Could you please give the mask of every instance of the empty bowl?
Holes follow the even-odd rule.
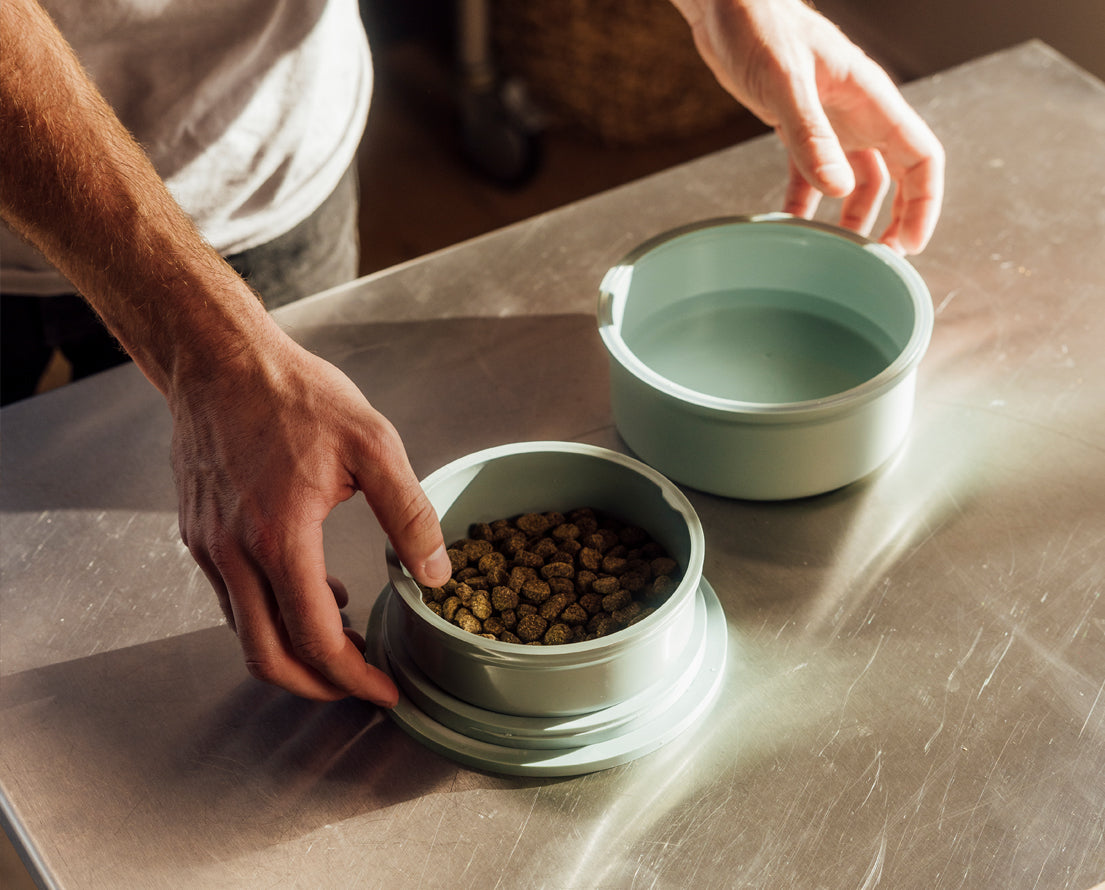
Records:
[[[620,435],[637,456],[677,482],[722,496],[769,500],[802,497],[837,489],[867,475],[884,463],[904,441],[912,416],[917,368],[927,348],[934,323],[930,294],[916,269],[890,249],[841,228],[779,214],[711,220],[671,231],[644,243],[607,272],[600,286],[598,324],[609,357],[612,411]]]

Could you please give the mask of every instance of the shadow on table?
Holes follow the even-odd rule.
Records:
[[[557,781],[508,779],[466,771],[405,736],[376,706],[355,700],[321,703],[301,699],[246,677],[235,637],[226,628],[213,628],[5,677],[0,698],[0,710],[21,719],[5,719],[0,735],[3,762],[50,775],[55,794],[37,796],[33,804],[14,795],[13,805],[33,815],[32,834],[61,835],[71,830],[103,839],[103,843],[86,843],[89,873],[111,874],[120,861],[144,862],[153,872],[194,860],[198,852],[220,859],[271,846],[356,817],[385,811],[398,804],[455,787],[461,772],[466,788],[533,787]]]

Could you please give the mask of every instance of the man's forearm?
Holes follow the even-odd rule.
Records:
[[[165,393],[185,360],[195,365],[239,349],[249,330],[266,327],[264,310],[231,268],[207,245],[165,187],[145,155],[85,75],[77,59],[46,14],[33,0],[6,0],[0,4],[0,130],[0,211],[8,223],[36,246],[74,283],[154,384]],[[179,345],[185,342],[191,354],[187,360]]]

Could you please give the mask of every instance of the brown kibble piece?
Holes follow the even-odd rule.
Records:
[[[603,560],[601,568],[604,573],[610,575],[620,575],[626,570],[627,560],[618,556],[606,555]]]
[[[502,553],[496,552],[489,552],[479,558],[477,565],[481,573],[487,573],[492,570],[505,568],[506,562],[506,558]]]
[[[594,625],[593,633],[598,637],[606,636],[621,628],[619,625],[611,616],[607,615],[598,618]]]
[[[618,543],[618,535],[607,529],[600,529],[585,539],[585,544],[597,550],[601,553],[607,551]]]
[[[538,578],[534,578],[526,581],[523,585],[520,592],[522,596],[536,604],[542,603],[551,596],[551,589],[548,582]]]
[[[468,562],[467,558],[462,550],[450,548],[446,550],[450,560],[452,572],[456,572],[466,567]]]
[[[500,612],[515,609],[519,602],[519,596],[517,592],[508,587],[502,586],[494,587],[491,593],[491,602],[494,609]]]
[[[592,547],[583,547],[577,556],[580,565],[584,568],[592,572],[596,572],[600,569],[602,562],[602,555],[600,551]]]
[[[507,556],[514,556],[525,549],[526,541],[526,537],[522,532],[514,531],[502,539],[499,545],[500,552]]]
[[[597,520],[593,517],[579,517],[574,520],[580,531],[580,539],[585,539],[596,532],[599,528]]]
[[[579,537],[580,533],[579,527],[573,523],[569,522],[563,522],[551,530],[551,536],[558,541],[572,540]]]
[[[457,585],[454,595],[459,598],[461,602],[464,606],[468,606],[471,602],[475,594],[475,590],[468,583],[462,583]]]
[[[435,603],[440,604],[447,597],[443,587],[429,588],[421,587],[423,601],[427,603]]]
[[[506,568],[494,568],[486,572],[485,576],[488,583],[489,587],[493,587],[506,584],[509,578],[509,574]]]
[[[493,552],[494,550],[492,542],[484,540],[477,540],[467,539],[463,545],[463,551],[469,563],[478,563],[482,557]]]
[[[532,552],[544,561],[546,561],[559,551],[556,544],[551,538],[542,538],[529,548]]]
[[[654,579],[650,587],[649,596],[655,599],[669,596],[675,589],[677,585],[672,577],[666,575],[662,575]]]
[[[525,642],[533,642],[541,639],[548,627],[548,623],[545,619],[538,615],[526,615],[520,617],[515,629],[515,632],[520,639]]]
[[[515,524],[520,529],[530,536],[536,536],[544,534],[549,527],[549,522],[544,515],[536,513],[530,513],[518,517]]]
[[[664,575],[671,576],[675,574],[678,569],[678,566],[675,560],[668,557],[658,557],[651,560],[649,567],[654,577]]]
[[[456,613],[463,605],[458,597],[454,596],[449,596],[442,604],[442,617],[451,622],[455,620]]]
[[[631,594],[626,590],[620,589],[603,597],[602,604],[603,610],[612,613],[617,610],[625,608],[631,601]]]
[[[560,594],[568,595],[573,602],[577,595],[574,582],[573,580],[568,578],[553,577],[547,580],[553,595]]]
[[[569,604],[560,614],[560,620],[567,624],[574,626],[584,624],[587,620],[589,616],[587,610],[577,602]]]
[[[557,623],[550,626],[543,637],[543,642],[549,645],[558,645],[573,642],[574,638],[574,634],[572,629],[569,625],[562,623]]]
[[[548,621],[552,621],[559,617],[562,611],[572,602],[566,594],[557,594],[549,597],[539,608],[539,614]]]
[[[613,611],[611,617],[620,624],[624,625],[628,625],[643,609],[642,605],[638,602],[630,600],[624,607]]]
[[[513,561],[515,567],[522,567],[536,569],[540,568],[544,563],[544,558],[533,552],[526,550],[520,550],[514,556]]]
[[[583,607],[588,614],[592,615],[596,614],[602,610],[602,596],[594,591],[581,596],[579,600],[579,605]]]
[[[539,570],[542,577],[547,580],[554,577],[565,578],[572,578],[576,572],[570,561],[559,561],[546,564]]]
[[[474,523],[469,530],[469,537],[475,540],[481,540],[492,541],[494,534],[490,525],[486,523]]]
[[[617,578],[610,576],[600,576],[594,580],[591,587],[594,592],[604,596],[614,592],[619,589],[620,586]]]
[[[479,634],[483,631],[482,623],[473,614],[467,610],[462,608],[455,617],[455,621],[460,628],[470,633]]]
[[[469,607],[473,615],[482,621],[490,617],[493,613],[493,608],[489,594],[485,591],[478,591],[474,596]]]

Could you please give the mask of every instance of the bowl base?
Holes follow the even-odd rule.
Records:
[[[427,678],[393,640],[399,640],[396,595],[389,585],[377,600],[368,626],[368,661],[393,675],[400,692],[397,705],[387,713],[403,730],[424,745],[464,765],[496,773],[526,776],[570,776],[592,772],[629,762],[662,746],[698,721],[714,702],[722,682],[727,649],[727,628],[724,614],[713,588],[703,579],[696,594],[695,625],[674,675],[625,701],[591,713],[566,717],[524,717],[485,710],[452,697]]]

